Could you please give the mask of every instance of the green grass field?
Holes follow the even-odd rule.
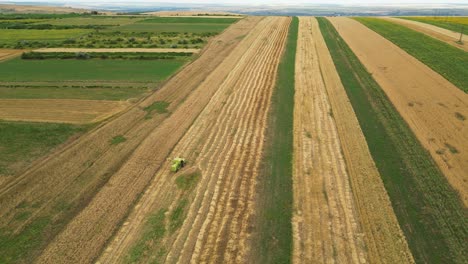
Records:
[[[292,185],[293,125],[295,74],[295,61],[298,31],[298,18],[294,17],[290,26],[285,50],[278,69],[278,77],[272,100],[272,109],[269,115],[269,121],[267,131],[267,145],[265,151],[264,161],[260,170],[259,183],[258,217],[256,225],[259,229],[253,236],[253,245],[256,252],[254,263],[290,263],[292,246],[292,228],[291,224],[293,200]]]
[[[129,60],[29,60],[13,59],[0,64],[0,82],[25,82],[52,81],[56,82],[63,81],[99,81],[114,80],[142,82],[146,81],[155,82],[164,80],[178,70],[186,61],[182,60],[161,60],[151,61]]]
[[[115,30],[123,31],[146,32],[182,32],[193,33],[216,32],[221,32],[234,22],[238,21],[238,18],[209,18],[187,17],[157,17],[143,20],[136,23],[115,28]]]
[[[8,122],[0,121],[0,175],[8,175],[17,173],[19,169],[23,167],[36,158],[44,155],[58,145],[64,142],[71,136],[79,132],[85,131],[83,127],[66,124],[35,123],[17,122]],[[0,239],[0,248],[2,247]]]
[[[69,18],[57,19],[45,21],[39,21],[38,24],[64,25],[112,25],[116,26],[130,24],[134,23],[145,18],[118,16],[93,16],[91,17],[79,17]]]
[[[468,53],[457,48],[428,36],[405,27],[384,20],[372,18],[362,18],[355,18],[355,19],[394,43],[407,52],[440,74],[459,88],[465,92],[468,92]]]
[[[167,24],[228,24],[228,25],[233,23],[239,20],[239,18],[215,18],[193,17],[153,17],[155,18],[150,18],[140,21],[140,23],[158,23],[158,24],[162,23]]]
[[[148,89],[143,87],[126,87],[104,88],[59,87],[61,86],[51,87],[43,87],[40,86],[36,87],[0,87],[0,99],[70,99],[93,100],[125,100],[131,98],[138,98],[144,93],[148,91]]]
[[[404,19],[417,21],[429,24],[450,30],[457,32],[461,32],[462,28],[464,33],[464,34],[468,34],[468,17],[398,17]]]
[[[337,69],[356,114],[374,160],[380,173],[401,227],[407,239],[413,255],[417,263],[467,263],[467,255],[463,253],[466,247],[468,236],[466,212],[457,194],[451,187],[432,159],[429,153],[425,150],[379,86],[346,44],[329,21],[324,18],[319,18],[320,27]]]
[[[141,22],[105,30],[110,31],[136,32],[151,32],[155,33],[168,32],[182,32],[195,33],[216,32],[220,32],[227,28],[230,24],[215,24],[211,23],[207,24],[194,24],[186,23],[188,24],[178,23],[143,23]]]
[[[15,43],[21,41],[54,41],[65,40],[71,38],[77,37],[87,33],[91,30],[83,29],[77,29],[55,30],[37,30],[33,29],[29,30],[0,29],[0,44],[8,44]]]

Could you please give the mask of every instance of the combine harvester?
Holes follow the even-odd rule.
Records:
[[[182,168],[184,167],[186,163],[185,159],[177,157],[172,161],[171,170],[173,172],[177,172]]]

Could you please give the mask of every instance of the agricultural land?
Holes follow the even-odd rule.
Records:
[[[467,24],[466,18],[406,17],[378,17],[243,16],[234,13],[196,10],[118,13],[47,7],[7,7],[0,14],[0,263],[322,263],[467,263],[468,147],[468,59],[466,42],[458,42],[456,29]]]

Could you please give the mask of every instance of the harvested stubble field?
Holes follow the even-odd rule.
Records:
[[[393,101],[395,93],[401,88],[413,93],[417,91],[416,83],[432,80],[440,80],[413,72],[407,77],[404,73],[400,73],[402,83],[396,84],[382,80],[386,75],[382,70],[389,68],[393,72],[399,69],[391,67],[393,60],[400,66],[409,60],[412,66],[411,71],[425,72],[428,68],[412,58],[387,41],[355,21],[344,18],[329,18],[351,48],[341,38],[332,26],[324,20],[321,26],[326,34],[327,44],[331,49],[336,64],[364,132],[374,159],[380,172],[402,229],[405,235],[416,262],[457,263],[466,263],[466,257],[463,253],[464,243],[467,239],[466,216],[466,209],[460,197],[450,185],[431,157],[429,152],[425,148],[425,143],[414,129],[415,119],[408,121],[401,110],[398,102]],[[450,92],[438,92],[447,96],[454,92],[459,93],[458,89],[452,86]],[[358,39],[372,39],[367,45],[362,43],[356,44]],[[385,68],[374,68],[377,61],[384,64]],[[404,87],[410,78],[415,83],[408,82],[414,88]],[[398,78],[393,74],[391,80],[399,82]],[[390,56],[383,56],[382,50],[388,52]],[[358,57],[363,62],[364,66],[359,62]],[[430,88],[426,84],[423,89]],[[437,99],[431,99],[432,104]],[[411,69],[405,67],[404,71]],[[351,49],[355,50],[355,56]]]
[[[429,150],[432,156],[446,176],[451,185],[458,191],[464,204],[468,205],[468,188],[466,168],[468,168],[468,134],[466,122],[462,117],[468,116],[468,95],[425,65],[409,55],[387,40],[358,22],[345,18],[332,18],[334,25],[339,27],[339,32],[347,43],[380,85],[402,116],[406,121],[425,148]]]
[[[442,16],[434,17],[430,16],[426,16],[424,17],[401,17],[401,18],[414,21],[417,21],[433,25],[444,28],[450,30],[454,32],[460,32],[463,26],[466,33],[466,27],[468,24],[468,17],[452,16]]]
[[[23,52],[22,50],[6,49],[0,49],[0,62],[13,58],[17,56],[20,56]]]
[[[183,262],[242,262],[250,252],[249,242],[255,205],[254,200],[257,172],[262,151],[264,133],[271,94],[274,84],[279,58],[284,46],[290,19],[269,17],[261,21],[230,56],[221,64],[217,72],[228,66],[233,69],[225,78],[209,103],[169,156],[182,155],[190,160],[189,169],[174,175],[168,171],[168,162],[159,170],[150,186],[100,259],[101,263],[113,263],[124,260],[131,262],[164,261],[168,263]],[[162,225],[163,235],[147,240],[147,235],[144,228],[149,216],[158,212],[166,212]],[[197,182],[190,192],[180,190],[174,180],[178,177],[193,177],[197,175]],[[173,224],[172,216],[184,203],[179,224]]]
[[[57,23],[93,24],[100,19],[113,26],[111,19],[121,19],[126,38],[152,43],[150,32],[131,37],[138,31],[223,32],[211,39],[213,32],[203,36],[210,41],[191,62],[186,59],[149,61],[98,57],[103,50],[79,50],[94,53],[94,57],[83,60],[62,56],[66,49],[52,50],[40,60],[31,55],[30,60],[10,60],[0,65],[0,119],[27,120],[81,124],[102,121],[92,125],[53,124],[47,128],[41,124],[0,122],[0,129],[9,130],[8,139],[21,127],[37,135],[62,133],[54,139],[41,140],[27,148],[21,145],[9,159],[0,159],[0,175],[8,170],[9,177],[0,178],[0,263],[363,263],[465,262],[462,244],[468,234],[464,218],[467,200],[465,167],[468,167],[465,122],[468,106],[466,94],[426,66],[355,20],[335,18],[246,17],[242,19],[190,17],[122,18],[94,18],[71,16],[57,19]],[[44,144],[49,150],[77,131],[83,133],[35,162],[25,170],[16,170],[15,166],[40,154],[23,155]],[[169,171],[174,157],[185,157],[187,165],[176,173]],[[176,73],[152,91],[145,84],[160,81]],[[357,56],[349,48],[329,21],[334,23]],[[0,153],[5,152],[5,140],[0,139]],[[183,33],[188,39],[197,37],[192,33]]]
[[[468,94],[468,68],[466,67],[468,60],[468,53],[424,34],[391,22],[375,18],[356,17],[354,18],[369,28],[395,44],[410,55],[436,72],[460,89]]]
[[[67,148],[36,165],[14,179],[2,185],[0,190],[1,226],[3,230],[17,230],[13,233],[7,232],[2,235],[7,241],[0,248],[2,261],[16,261],[35,258],[42,255],[40,259],[46,262],[63,261],[90,261],[95,258],[118,225],[164,161],[172,148],[208,102],[219,85],[236,64],[236,60],[224,61],[239,43],[244,35],[248,34],[261,18],[247,18],[234,25],[210,42],[197,60],[190,64],[166,83],[163,87],[138,105],[121,115],[89,132]],[[169,102],[165,114],[149,113],[143,109],[157,102]],[[28,212],[29,217],[22,221],[15,221],[14,216],[23,211]],[[126,138],[125,142],[118,144],[111,144],[117,136]],[[34,240],[23,240],[34,232]],[[60,243],[64,238],[67,242],[65,247]],[[207,79],[217,67],[216,74]],[[222,61],[227,65],[217,68]],[[54,240],[41,255],[42,250]],[[206,78],[208,83],[200,85]]]
[[[402,25],[430,36],[442,41],[450,45],[454,46],[468,52],[468,44],[458,42],[460,38],[460,33],[455,32],[429,24],[421,22],[406,19],[390,17],[386,17],[382,18],[388,21]],[[462,37],[467,40],[468,36],[466,34]]]
[[[96,123],[108,118],[125,109],[131,105],[128,102],[122,101],[87,100],[59,99],[42,99],[38,100],[30,99],[0,99],[0,119],[11,121],[49,122],[50,123],[62,123],[79,124]]]
[[[354,263],[409,263],[414,262],[398,224],[379,174],[373,162],[356,118],[335,68],[315,18],[300,18],[299,34],[296,63],[296,84],[294,126],[294,171],[293,175],[294,191],[293,232],[294,241],[293,263],[323,263],[331,260],[341,263],[349,262]]]

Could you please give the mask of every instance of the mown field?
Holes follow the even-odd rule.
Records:
[[[30,53],[23,59],[19,58],[7,60],[0,63],[0,99],[29,99],[33,100],[52,99],[105,100],[117,101],[140,98],[155,89],[158,85],[192,59],[191,54],[135,53],[98,53],[77,55],[61,53],[42,54],[38,53]],[[194,24],[193,28],[203,33],[193,33],[183,29],[178,33],[155,33],[129,31],[122,33],[117,31],[103,32],[98,30],[72,27],[92,26],[104,26],[108,28],[116,28],[145,19],[145,17],[119,16],[96,16],[73,14],[23,14],[7,15],[1,14],[0,19],[0,47],[19,48],[62,47],[96,47],[124,48],[143,47],[152,48],[156,47],[175,48],[179,46],[201,48],[212,36],[216,35],[215,31],[208,32],[200,25]],[[0,145],[1,156],[0,167],[2,173],[15,174],[28,165],[28,162],[49,152],[53,148],[79,132],[84,132],[85,128],[67,124],[12,122],[2,122],[0,133],[2,144],[7,144],[15,133],[19,135],[18,144],[9,146]],[[218,21],[214,25],[222,24],[227,27],[232,22]],[[40,29],[21,29],[26,26],[40,27]],[[175,20],[165,22],[179,23],[177,18]],[[35,139],[37,144],[28,144]],[[12,26],[18,29],[7,29]],[[35,137],[43,137],[42,141]],[[21,135],[18,131],[25,131]]]
[[[338,72],[355,111],[374,160],[381,175],[401,227],[408,241],[410,248],[417,263],[464,263],[467,259],[463,252],[464,243],[467,239],[466,211],[454,190],[453,190],[428,153],[421,145],[410,129],[381,89],[329,22],[324,18],[319,18],[321,30],[332,56]]]
[[[462,90],[468,93],[468,67],[466,67],[468,62],[468,53],[421,33],[410,29],[403,26],[379,19],[359,17],[355,19],[386,38],[437,72]]]
[[[465,35],[466,34],[468,33],[468,17],[448,17],[442,16],[438,17],[428,16],[426,17],[398,17],[404,19],[417,21],[422,22],[440,27],[457,32],[461,32],[462,28]]]

